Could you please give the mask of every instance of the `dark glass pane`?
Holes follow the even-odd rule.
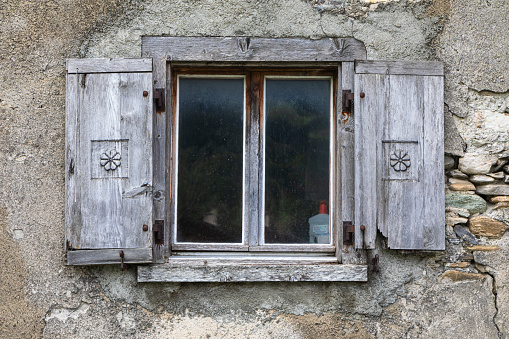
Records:
[[[329,243],[329,220],[327,212],[320,214],[320,201],[324,201],[328,206],[329,196],[330,133],[330,80],[306,80],[266,79],[266,88],[265,193],[265,243]],[[320,217],[309,219],[318,215]]]
[[[195,242],[208,243],[212,242],[231,243],[242,243],[243,144],[244,94],[244,79],[180,78],[179,87],[178,177],[177,210],[177,242]]]

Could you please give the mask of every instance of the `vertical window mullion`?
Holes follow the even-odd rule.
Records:
[[[261,226],[260,215],[260,203],[261,195],[259,181],[260,183],[261,161],[261,134],[260,130],[261,118],[260,110],[262,85],[261,87],[262,76],[260,72],[251,72],[247,80],[249,85],[247,92],[248,97],[246,123],[246,176],[245,180],[247,197],[245,206],[246,212],[245,216],[247,230],[249,235],[248,240],[249,246],[255,246],[260,245],[260,230]]]

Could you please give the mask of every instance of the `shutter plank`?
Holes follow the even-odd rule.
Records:
[[[109,260],[97,260],[105,250],[121,249],[152,250],[152,232],[143,232],[143,225],[152,225],[152,72],[133,72],[128,68],[121,73],[105,73],[103,65],[102,72],[94,72],[86,74],[68,74],[67,111],[66,135],[67,139],[66,212],[66,236],[73,253],[68,256],[68,264],[84,264],[89,257],[90,264],[105,263]],[[146,256],[142,255],[139,262],[147,262]],[[68,168],[75,164],[73,174]],[[78,256],[83,257],[79,261],[73,260]],[[90,64],[96,64],[101,62],[96,60]],[[148,95],[144,96],[143,91],[147,91]]]
[[[444,116],[443,111],[444,81],[442,77],[424,77],[424,107],[426,107],[424,114],[424,151],[423,187],[428,190],[424,196],[424,205],[423,220],[430,221],[424,224],[424,248],[432,250],[441,250],[445,248],[444,222],[445,218],[445,183],[443,178],[444,160],[444,144],[443,140],[444,134]]]
[[[364,238],[364,248],[371,249],[375,247],[376,229],[377,221],[376,217],[377,205],[379,199],[377,199],[377,185],[378,167],[376,162],[381,130],[378,125],[380,122],[378,118],[383,112],[383,101],[381,105],[378,98],[383,98],[383,93],[385,90],[385,78],[378,75],[364,75],[356,77],[355,86],[355,106],[356,113],[355,126],[355,216],[356,234],[361,234],[360,229],[357,233],[357,228],[363,225],[366,227]],[[356,236],[356,248],[363,248],[363,240],[361,236]],[[365,98],[361,99],[359,95],[360,91],[366,94]],[[360,111],[367,114],[359,114]]]
[[[80,172],[77,166],[77,159],[79,159],[79,136],[78,104],[79,100],[78,85],[78,74],[71,74],[67,76],[66,85],[66,137],[65,182],[65,225],[74,225],[74,229],[66,226],[65,239],[65,243],[66,249],[80,243],[81,225],[81,220],[79,204],[80,189],[81,185],[77,184]]]
[[[422,248],[423,243],[422,210],[423,203],[422,168],[423,111],[422,102],[423,96],[422,77],[389,75],[389,108],[385,113],[385,120],[383,128],[382,150],[380,159],[382,159],[382,185],[384,186],[382,200],[387,199],[387,207],[379,210],[383,213],[382,225],[386,231],[390,227],[388,234],[389,248]],[[401,151],[402,155],[409,151],[410,165],[405,171],[396,172],[397,166],[392,167],[389,159],[396,157]]]
[[[422,65],[416,62],[396,62],[358,61],[356,65],[356,91],[355,95],[356,131],[356,223],[375,222],[384,236],[388,238],[389,247],[395,249],[422,250],[441,250],[445,247],[444,208],[443,158],[443,78],[440,74],[441,65],[426,63]],[[431,65],[430,76],[422,75]],[[371,166],[371,175],[365,170],[365,166]],[[375,189],[377,198],[370,201]],[[361,99],[359,95],[361,91],[365,93],[365,98]]]
[[[92,265],[115,264],[121,264],[120,250],[123,250],[124,254],[124,264],[141,263],[152,263],[152,249],[148,248],[144,248],[140,249],[112,249],[90,250],[81,250],[69,251],[67,254],[67,265]]]

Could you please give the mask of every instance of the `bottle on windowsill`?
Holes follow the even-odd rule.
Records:
[[[327,212],[327,208],[326,201],[322,200],[320,203],[319,214],[309,218],[309,242],[311,243],[326,244],[330,243],[329,236],[329,216]]]

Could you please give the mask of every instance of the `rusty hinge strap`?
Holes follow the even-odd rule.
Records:
[[[165,111],[165,90],[162,88],[156,88],[158,89],[154,89],[153,96],[154,104],[156,108],[156,111]]]
[[[157,244],[161,245],[164,244],[164,220],[155,220],[155,222],[152,229],[153,231],[154,243]]]
[[[353,245],[354,243],[355,226],[354,226],[352,221],[343,221],[343,244],[346,245]]]

